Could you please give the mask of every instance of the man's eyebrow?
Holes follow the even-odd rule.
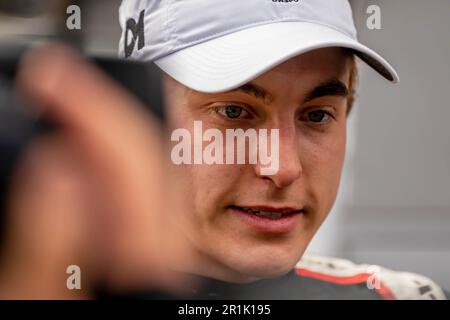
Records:
[[[331,79],[331,80],[324,82],[317,86],[313,89],[306,95],[305,102],[308,102],[314,99],[326,96],[337,96],[346,97],[349,95],[349,91],[346,85],[341,81],[337,79]]]
[[[306,95],[305,102],[308,102],[314,99],[326,96],[339,96],[346,97],[349,95],[349,91],[347,87],[343,82],[336,78],[324,82],[320,84],[313,89]],[[265,89],[259,86],[249,82],[229,92],[237,91],[241,91],[247,94],[249,94],[259,99],[264,100],[265,103],[269,103],[274,97]]]
[[[265,89],[261,87],[250,82],[249,82],[235,89],[230,91],[230,92],[237,91],[241,91],[245,93],[253,96],[259,99],[264,100],[265,103],[269,103],[267,102],[274,99],[273,98],[271,94]]]

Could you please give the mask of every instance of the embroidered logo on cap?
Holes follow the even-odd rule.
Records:
[[[133,52],[135,47],[136,41],[138,41],[137,50],[139,50],[143,48],[145,44],[144,21],[145,10],[142,10],[140,13],[138,22],[132,18],[129,18],[126,23],[126,27],[124,41],[124,50],[126,58],[130,56]],[[130,43],[128,37],[131,31],[132,38]]]

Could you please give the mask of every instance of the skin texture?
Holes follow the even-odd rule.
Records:
[[[280,168],[277,174],[270,176],[262,175],[259,165],[174,165],[172,169],[182,198],[183,208],[173,221],[195,250],[197,264],[178,264],[178,269],[233,282],[248,282],[256,279],[274,277],[290,271],[299,260],[312,238],[332,208],[337,193],[344,159],[346,140],[346,115],[348,108],[348,96],[329,95],[306,101],[308,93],[320,84],[332,79],[338,79],[348,87],[353,61],[344,50],[337,48],[326,48],[307,53],[291,59],[260,76],[251,83],[265,89],[270,95],[262,99],[241,91],[233,91],[216,94],[209,94],[193,91],[167,76],[166,85],[168,96],[168,115],[169,129],[186,128],[193,134],[193,122],[200,119],[203,123],[203,129],[218,128],[224,133],[226,128],[280,129]],[[259,231],[244,223],[226,208],[230,205],[249,206],[262,205],[303,209],[305,214],[297,216],[298,222],[293,230],[286,233],[268,233]],[[238,119],[229,119],[225,107],[230,105],[241,107],[241,114]],[[327,113],[319,123],[310,120],[311,115],[317,115],[323,111]]]

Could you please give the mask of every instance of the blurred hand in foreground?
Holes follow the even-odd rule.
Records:
[[[19,92],[34,108],[30,111],[47,116],[60,126],[58,130],[39,137],[27,149],[14,174],[7,210],[7,232],[0,262],[0,298],[38,298],[91,298],[94,285],[102,284],[111,289],[121,291],[149,288],[174,290],[183,280],[170,271],[168,258],[187,252],[176,238],[177,233],[170,229],[166,217],[176,206],[176,196],[167,194],[169,179],[164,173],[164,148],[162,144],[162,132],[157,122],[139,103],[99,70],[70,49],[60,45],[53,45],[32,50],[24,56],[16,83]],[[81,267],[82,290],[69,290],[66,286],[67,275],[66,270],[70,264]]]

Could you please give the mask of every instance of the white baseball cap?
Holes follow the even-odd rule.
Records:
[[[354,53],[384,77],[395,83],[399,82],[399,77],[391,65],[377,53],[358,42],[350,5],[347,0],[123,0],[119,10],[119,18],[122,29],[119,51],[120,56],[145,61],[153,61],[165,72],[184,85],[198,91],[211,93],[222,92],[236,88],[250,81],[279,64],[293,57],[315,49],[327,47],[342,47],[352,49]]]

